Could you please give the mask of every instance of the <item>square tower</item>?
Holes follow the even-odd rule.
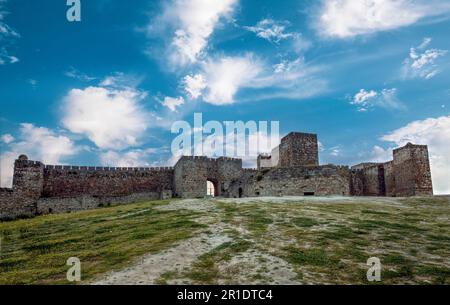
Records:
[[[302,167],[319,166],[318,145],[317,135],[315,134],[292,132],[283,138],[279,147],[279,167]]]
[[[396,196],[424,196],[433,195],[433,190],[430,166],[428,151],[428,147],[425,145],[416,145],[409,143],[405,146],[394,150],[393,155],[393,168],[394,172]]]

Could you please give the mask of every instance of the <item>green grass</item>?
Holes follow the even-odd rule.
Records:
[[[295,225],[301,227],[307,227],[305,228],[312,227],[320,224],[319,223],[319,222],[314,219],[305,217],[297,217],[291,220],[291,222]]]
[[[78,257],[81,262],[82,281],[87,281],[102,273],[125,266],[137,257],[147,253],[156,252],[173,246],[176,242],[190,237],[205,226],[194,221],[200,214],[185,210],[165,211],[155,209],[155,207],[166,204],[168,201],[160,201],[112,207],[69,214],[43,216],[32,219],[0,223],[0,236],[2,236],[2,247],[0,255],[0,284],[67,284],[66,275],[68,268],[65,263],[69,257]]]
[[[367,259],[374,256],[380,258],[382,265],[382,284],[450,284],[450,227],[449,223],[450,207],[448,199],[440,197],[402,199],[390,198],[384,202],[372,202],[371,198],[340,202],[323,200],[275,203],[259,202],[257,198],[244,204],[222,201],[208,201],[208,210],[204,212],[182,209],[158,209],[170,201],[159,201],[117,206],[68,214],[43,216],[29,219],[0,223],[1,250],[0,255],[0,284],[66,284],[67,261],[68,257],[78,257],[81,261],[83,284],[111,270],[119,270],[132,264],[141,256],[148,253],[158,253],[202,232],[205,236],[213,238],[218,233],[227,237],[231,240],[206,253],[199,253],[193,264],[180,271],[166,270],[159,277],[156,284],[166,284],[173,281],[196,284],[237,283],[241,284],[270,283],[273,272],[285,265],[272,266],[272,262],[280,261],[289,266],[296,275],[292,280],[298,283],[327,284],[371,284],[366,280]],[[237,258],[245,253],[245,261],[255,264],[244,264]]]
[[[296,273],[298,281],[303,283],[370,284],[366,279],[367,259],[374,256],[380,258],[382,265],[382,284],[423,283],[448,283],[450,248],[450,228],[448,224],[448,217],[450,210],[448,199],[439,197],[391,199],[399,204],[391,204],[388,199],[385,204],[377,202],[373,204],[367,198],[351,202],[316,202],[312,204],[289,202],[281,204],[261,203],[253,202],[249,204],[238,205],[229,203],[221,203],[221,207],[232,224],[239,225],[245,224],[258,251],[279,257],[288,262]]]
[[[289,247],[285,249],[287,253],[285,257],[287,261],[294,265],[298,265],[305,266],[303,265],[314,266],[330,266],[337,263],[336,261],[331,259],[327,253],[322,249],[301,249],[293,247]]]

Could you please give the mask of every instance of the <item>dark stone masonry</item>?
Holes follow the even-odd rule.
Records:
[[[207,180],[214,185],[214,196],[230,197],[285,196],[423,196],[433,195],[430,166],[427,146],[409,144],[393,151],[393,160],[385,163],[363,163],[352,167],[331,165],[319,165],[317,134],[291,133],[281,140],[280,146],[274,149],[270,155],[262,155],[257,158],[258,169],[246,169],[242,167],[242,160],[223,157],[215,159],[204,157],[181,157],[174,167],[158,168],[124,168],[61,166],[45,165],[41,162],[31,161],[24,155],[19,156],[14,165],[13,188],[0,188],[0,219],[11,219],[53,213],[61,213],[95,208],[117,203],[123,204],[145,200],[176,198],[204,198],[207,194]]]

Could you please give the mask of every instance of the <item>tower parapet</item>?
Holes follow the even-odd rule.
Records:
[[[292,132],[283,138],[279,147],[279,167],[298,167],[319,166],[318,145],[317,135],[315,134],[302,133],[296,132]]]

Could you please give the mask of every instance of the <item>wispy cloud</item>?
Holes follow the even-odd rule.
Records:
[[[249,31],[255,33],[259,37],[268,41],[276,45],[280,45],[282,41],[287,41],[290,43],[288,45],[291,51],[295,53],[300,54],[310,48],[312,44],[308,39],[304,38],[301,33],[292,31],[288,31],[288,29],[291,25],[289,21],[278,21],[271,19],[263,19],[253,26],[244,26],[243,28]]]
[[[255,79],[261,72],[263,68],[261,62],[251,54],[240,57],[222,57],[215,60],[210,59],[203,64],[202,71],[206,84],[203,99],[208,103],[216,105],[223,105],[235,103],[234,97],[239,89],[250,86]]]
[[[251,90],[251,97],[247,98],[254,101],[275,98],[300,99],[316,95],[325,90],[327,86],[325,81],[318,75],[321,71],[321,67],[315,66],[309,66],[304,62],[303,58],[298,58],[294,60],[283,60],[275,65],[271,65],[266,61],[251,53],[241,56],[229,57],[227,56],[211,58],[202,64],[200,72],[195,76],[202,83],[195,83],[195,95],[198,97],[202,96],[203,100],[208,103],[216,105],[226,105],[236,103],[236,95],[243,89]],[[193,88],[184,81],[185,91],[193,91]],[[248,100],[245,97],[241,100]],[[188,80],[192,80],[191,76]]]
[[[444,50],[431,48],[432,49],[426,49],[433,39],[430,38],[424,38],[423,42],[416,48],[411,48],[408,58],[404,60],[402,70],[403,78],[416,78],[431,79],[439,73],[439,67],[437,61],[448,53],[448,50]]]
[[[9,54],[6,48],[0,48],[0,65],[12,64],[16,63],[20,61],[18,57]]]
[[[245,29],[254,33],[259,37],[274,43],[280,43],[280,41],[285,40],[294,36],[294,33],[287,32],[286,29],[290,24],[288,21],[277,21],[270,19],[263,19],[253,26],[244,26],[244,30]]]
[[[70,68],[68,71],[64,72],[64,75],[71,78],[79,80],[79,81],[88,82],[95,80],[97,79],[94,77],[92,77],[86,74],[81,72],[73,67],[70,67]]]
[[[349,0],[322,0],[315,21],[315,25],[321,35],[326,37],[339,38],[348,38],[377,32],[390,30],[414,24],[427,17],[437,16],[450,13],[450,3],[445,0],[368,0],[361,1]]]
[[[172,97],[165,97],[163,101],[162,100],[162,105],[166,107],[171,111],[173,112],[177,111],[177,107],[178,107],[184,104],[185,102],[183,97],[174,98]]]
[[[404,109],[405,107],[403,103],[398,99],[397,94],[397,88],[392,88],[390,89],[383,89],[379,92],[372,90],[368,90],[362,89],[351,98],[350,103],[356,106],[359,112],[365,112],[373,108],[377,107],[381,107],[387,109]]]
[[[173,0],[165,4],[162,12],[147,28],[148,33],[152,36],[158,36],[164,38],[169,37],[166,48],[169,61],[172,65],[178,66],[182,66],[195,63],[203,56],[209,40],[220,20],[229,18],[233,12],[238,0]]]
[[[20,34],[14,29],[4,22],[5,18],[8,13],[5,8],[6,0],[0,0],[0,42],[5,45],[0,48],[0,65],[12,64],[16,63],[20,61],[16,56],[10,54],[6,47],[6,43],[11,44],[13,43],[15,39],[20,37]]]

